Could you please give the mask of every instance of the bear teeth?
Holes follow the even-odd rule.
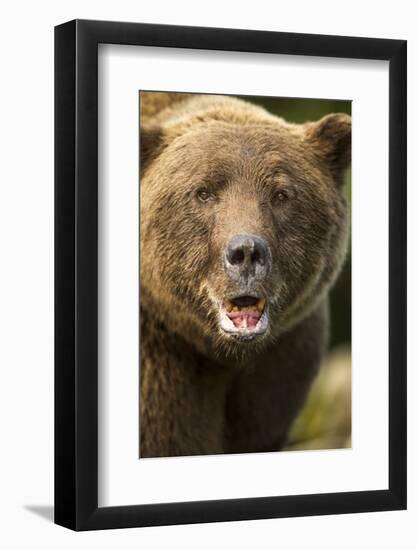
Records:
[[[244,312],[245,311],[256,311],[260,313],[264,312],[266,300],[262,298],[257,301],[257,303],[249,306],[244,306],[240,307],[232,302],[231,300],[225,300],[224,305],[225,308],[228,313],[235,313],[240,311]]]
[[[230,300],[225,300],[224,305],[225,308],[228,313],[232,312],[233,308],[233,305]]]

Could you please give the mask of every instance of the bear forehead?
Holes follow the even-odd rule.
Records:
[[[225,172],[233,172],[237,169],[248,168],[261,172],[265,175],[286,172],[303,178],[307,173],[321,179],[320,163],[318,161],[313,147],[307,143],[300,128],[287,125],[258,124],[238,125],[215,122],[191,128],[175,137],[166,150],[169,165],[177,169],[199,173],[216,168]]]
[[[204,124],[188,127],[185,132],[179,134],[175,140],[176,148],[184,147],[198,149],[204,146],[206,152],[228,151],[245,155],[252,156],[273,151],[283,154],[293,151],[301,150],[302,141],[302,134],[300,130],[286,125],[258,124],[253,123],[244,125],[230,124],[213,121]]]

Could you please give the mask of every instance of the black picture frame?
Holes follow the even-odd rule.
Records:
[[[406,41],[212,28],[204,28],[96,21],[74,20],[55,27],[55,523],[76,530],[85,530],[302,516],[406,509],[406,111]],[[389,489],[328,494],[317,494],[111,507],[98,507],[98,369],[97,330],[98,224],[98,44],[117,44],[297,55],[378,60],[388,60],[389,66]]]

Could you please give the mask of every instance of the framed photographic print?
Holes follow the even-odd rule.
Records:
[[[83,530],[392,510],[406,508],[406,41],[76,20],[55,28],[55,292],[55,522],[70,529]]]

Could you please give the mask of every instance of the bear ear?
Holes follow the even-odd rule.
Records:
[[[159,154],[163,147],[163,132],[161,128],[153,126],[145,126],[140,126],[140,166],[142,170]]]
[[[351,118],[348,114],[337,113],[327,115],[315,123],[308,124],[307,133],[307,137],[314,146],[318,154],[324,157],[336,182],[341,185],[343,182],[343,174],[345,170],[349,165],[351,161]]]

